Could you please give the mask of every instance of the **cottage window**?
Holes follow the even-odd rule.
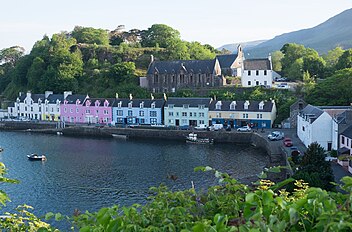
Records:
[[[184,109],[188,109],[189,107],[190,106],[186,104],[184,105],[183,106]]]
[[[150,111],[150,117],[157,117],[157,112],[155,111]]]
[[[187,117],[187,112],[182,112],[182,116],[185,117]]]
[[[258,77],[259,74],[259,70],[256,70],[256,74]]]
[[[188,125],[188,123],[187,119],[182,119],[181,123],[182,121],[182,125]]]
[[[345,137],[343,136],[341,136],[341,144],[345,144]]]
[[[260,85],[259,84],[259,81],[256,81],[256,86]]]
[[[169,109],[173,109],[174,107],[174,105],[169,104],[168,107]]]
[[[39,107],[39,112],[41,112],[41,107]]]
[[[144,111],[142,110],[139,111],[139,116],[143,117],[144,115]]]
[[[264,70],[264,75],[267,75],[267,70]]]
[[[140,108],[143,109],[144,107],[144,102],[141,102],[140,104]]]
[[[217,118],[221,118],[221,113],[217,112],[216,115]]]
[[[25,107],[25,111],[27,111],[27,107]]]
[[[169,112],[168,116],[169,114],[169,116],[173,116],[173,112]]]
[[[52,106],[51,111],[52,112],[54,112],[54,108]]]
[[[205,124],[204,121],[205,120],[199,120],[199,124]]]
[[[205,114],[201,112],[199,113],[199,117],[204,117]]]
[[[192,112],[190,112],[190,117],[192,117]]]
[[[67,108],[65,106],[64,110],[65,114],[67,112]],[[39,109],[40,109],[40,108],[39,107]]]
[[[145,124],[145,120],[146,119],[142,118],[139,120],[140,124]]]
[[[121,100],[118,104],[118,108],[121,108],[122,107],[122,103]]]
[[[193,116],[196,117],[197,115],[196,111],[195,113],[194,111]]]
[[[57,107],[57,112],[60,112],[60,107]]]
[[[33,107],[31,107],[31,111],[33,111]]]
[[[76,109],[76,113],[79,113],[79,109],[77,107]]]
[[[71,107],[70,112],[71,113],[73,113],[73,109]],[[66,108],[64,109],[66,110]],[[67,111],[65,111],[65,112],[66,112]]]
[[[251,70],[248,70],[248,76],[251,76]]]
[[[155,107],[155,103],[152,103],[151,106],[152,109],[156,108]]]
[[[151,118],[150,121],[151,124],[157,124],[157,119],[155,118]]]
[[[251,81],[248,81],[248,86],[251,86]]]
[[[117,110],[117,116],[123,116],[123,110]]]
[[[128,116],[132,116],[133,114],[132,110],[128,110]]]
[[[104,110],[104,115],[108,115],[108,110]]]
[[[221,110],[221,104],[222,106],[221,102],[218,102],[216,105],[216,109],[219,110]]]
[[[86,109],[86,114],[90,114],[90,110],[88,109]]]
[[[204,109],[205,107],[205,105],[198,105],[199,110],[200,109]]]
[[[132,102],[131,102],[129,103],[128,104],[128,108],[132,108]]]
[[[233,101],[230,105],[230,110],[235,110],[235,107],[236,105]]]
[[[302,130],[303,131],[305,131],[305,127],[303,125]]]
[[[96,110],[96,114],[99,114],[99,110]]]

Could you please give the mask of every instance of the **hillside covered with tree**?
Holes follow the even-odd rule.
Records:
[[[31,91],[37,93],[49,90],[56,92],[71,90],[76,93],[89,94],[93,96],[106,97],[114,96],[116,92],[126,97],[130,93],[137,97],[147,97],[146,91],[138,86],[138,77],[145,75],[150,59],[150,54],[160,60],[214,59],[217,51],[209,45],[203,45],[198,42],[188,42],[180,39],[180,32],[166,25],[160,24],[155,24],[146,30],[135,29],[125,32],[121,26],[112,31],[87,27],[76,26],[73,31],[54,34],[51,38],[47,36],[36,42],[29,54],[25,54],[23,48],[17,46],[4,49],[0,51],[0,90],[7,98],[12,99],[20,92]]]

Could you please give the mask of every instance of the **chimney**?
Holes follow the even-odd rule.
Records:
[[[72,91],[64,91],[64,99],[65,99],[70,95],[72,95]]]
[[[31,92],[29,90],[26,94],[27,99],[28,98],[31,98]]]
[[[45,91],[45,98],[48,98],[49,95],[54,93],[51,91]]]

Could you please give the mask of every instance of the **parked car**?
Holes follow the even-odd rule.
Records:
[[[289,89],[289,85],[287,83],[283,83],[276,86],[278,87],[276,88],[281,89]]]
[[[207,128],[209,131],[217,131],[223,129],[223,124],[214,124],[210,126]]]
[[[291,138],[285,137],[287,138],[284,138],[283,142],[284,146],[288,147],[292,147],[293,146],[293,142],[292,142]]]
[[[199,130],[206,130],[207,129],[207,125],[205,124],[199,124],[199,125],[194,128],[194,129]]]
[[[227,131],[231,131],[231,129],[232,129],[230,125],[229,125],[224,129]]]
[[[282,133],[284,132],[275,131],[271,132],[268,136],[268,139],[272,141],[279,140],[283,139],[284,137],[284,133]]]
[[[178,128],[181,130],[190,130],[191,129],[189,125],[183,125]]]
[[[242,132],[247,132],[251,131],[251,128],[247,125],[242,127],[241,127],[237,129],[237,131]]]
[[[274,80],[278,82],[287,81],[287,78],[285,77],[280,77],[278,78],[277,78]]]
[[[325,157],[325,161],[337,161],[337,157],[327,156]]]

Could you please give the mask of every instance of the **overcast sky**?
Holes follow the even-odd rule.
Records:
[[[198,41],[203,44],[207,43],[217,48],[225,44],[265,39],[270,39],[277,35],[297,30],[313,27],[340,13],[345,10],[352,8],[352,0],[254,0],[201,0],[180,0],[176,1],[158,0],[129,0],[125,1],[115,0],[84,0],[62,0],[58,1],[42,0],[8,0],[1,3],[0,26],[0,49],[18,45],[24,47],[28,52],[36,41],[42,39],[43,35],[50,35],[63,31],[72,31],[75,25],[113,30],[119,25],[125,25],[127,31],[134,28],[141,29],[146,29],[157,23],[169,25],[180,32],[182,39],[189,41]]]

